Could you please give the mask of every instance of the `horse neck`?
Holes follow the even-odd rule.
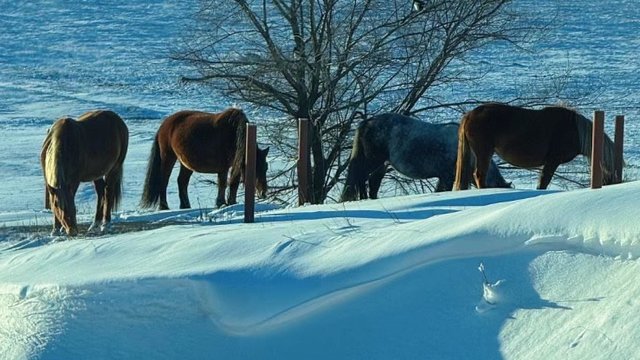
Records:
[[[585,118],[580,115],[576,114],[575,122],[576,124],[578,137],[579,147],[579,153],[586,157],[590,160],[591,156],[592,140],[592,124],[589,120]]]
[[[580,147],[580,154],[584,155],[588,160],[589,164],[591,164],[592,149],[592,140],[593,126],[592,122],[583,116],[577,115],[576,118],[576,124],[578,132],[578,136]],[[613,142],[605,132],[603,140],[603,154],[601,162],[601,166],[606,173],[611,174],[613,173],[614,156],[614,146]]]
[[[236,112],[234,117],[230,120],[233,124],[235,128],[236,135],[235,144],[235,154],[233,160],[233,172],[237,173],[239,170],[242,175],[244,174],[244,161],[246,150],[246,125],[248,121],[242,112]]]

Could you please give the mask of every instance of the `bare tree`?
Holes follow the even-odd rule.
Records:
[[[453,62],[462,60],[471,51],[495,41],[517,42],[532,29],[522,26],[517,16],[510,8],[510,0],[320,0],[219,0],[202,2],[196,29],[175,57],[194,66],[200,74],[183,80],[209,83],[235,101],[243,101],[286,116],[285,120],[271,125],[278,127],[269,131],[271,141],[285,155],[295,157],[295,134],[298,118],[310,118],[313,125],[311,133],[311,202],[322,203],[331,189],[338,183],[347,165],[353,126],[358,119],[357,110],[364,113],[393,110],[407,114],[415,113],[419,104],[423,110],[433,106],[443,106],[441,101],[424,95],[431,89],[464,80],[462,67],[451,68]]]

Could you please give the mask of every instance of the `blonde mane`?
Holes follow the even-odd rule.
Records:
[[[45,177],[47,185],[48,185],[54,188],[58,188],[66,182],[64,170],[61,166],[59,166],[62,153],[62,145],[58,136],[52,136],[53,128],[48,137],[49,144],[46,151],[45,164]]]

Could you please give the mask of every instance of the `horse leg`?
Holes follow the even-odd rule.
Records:
[[[369,176],[369,197],[372,199],[377,199],[378,197],[377,195],[383,178],[386,173],[387,167],[383,164],[373,171]]]
[[[491,154],[483,156],[476,156],[476,168],[474,172],[474,176],[477,188],[485,188],[487,187],[486,183],[486,179],[491,160]]]
[[[180,203],[180,209],[192,208],[191,207],[188,195],[188,187],[189,181],[193,171],[181,164],[180,170],[178,178],[178,184]]]
[[[366,180],[367,179],[361,179],[356,182],[357,190],[358,188],[359,196],[360,200],[367,199],[368,197],[367,191],[366,185],[367,187]]]
[[[52,209],[53,219],[53,227],[51,232],[50,235],[53,236],[61,235],[62,233],[62,224],[58,217],[57,215],[56,217],[56,212],[50,207]],[[53,195],[51,195],[48,189],[46,191],[47,198],[47,203],[51,205],[51,199],[49,198]]]
[[[229,205],[236,204],[237,200],[236,198],[241,178],[241,176],[240,172],[234,171],[233,170],[229,181],[229,193],[227,199],[227,204]]]
[[[167,200],[167,189],[171,173],[177,159],[176,155],[172,151],[168,151],[163,154],[161,164],[161,174],[160,195],[160,199],[159,210],[168,210],[169,208]]]
[[[227,184],[228,178],[228,174],[229,170],[228,169],[226,170],[218,173],[218,192],[216,200],[216,207],[220,207],[224,205],[225,205],[225,195]],[[233,198],[235,204],[235,194]],[[231,193],[229,197],[231,198]],[[236,189],[237,191],[237,186]]]
[[[70,196],[70,200],[72,207],[72,211],[71,215],[73,219],[73,221],[76,225],[76,228],[72,228],[68,234],[68,235],[73,236],[77,235],[77,210],[75,206],[75,197],[80,184],[79,180],[78,182],[71,183],[69,186]]]
[[[120,186],[118,177],[121,176],[118,171],[113,172],[113,170],[104,177],[104,193],[103,197],[104,199],[102,207],[102,220],[100,226],[100,231],[105,231],[110,223],[111,221],[112,212],[118,199],[117,198],[117,192],[116,188]]]
[[[54,223],[52,231],[50,235],[53,236],[63,235],[63,232],[62,225],[59,219],[54,215]]]
[[[91,232],[95,230],[95,228],[103,223],[104,219],[104,208],[106,200],[105,199],[105,188],[106,184],[103,178],[100,178],[94,181],[94,185],[97,196],[97,200],[96,211],[93,223],[89,226],[88,232]]]
[[[537,189],[547,189],[548,186],[555,172],[559,165],[559,163],[551,162],[550,163],[546,163],[543,167],[540,175]]]
[[[438,182],[436,186],[436,192],[451,191],[453,188],[454,178],[451,176],[446,175],[448,176],[443,176],[439,178],[438,177]]]

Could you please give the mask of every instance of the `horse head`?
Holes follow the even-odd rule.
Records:
[[[49,202],[56,219],[58,220],[69,236],[74,236],[78,233],[77,228],[76,209],[73,197],[70,189],[66,186],[62,186],[57,188],[47,185],[47,189],[49,194]]]
[[[616,184],[622,182],[622,179],[619,179],[619,177],[612,165],[613,159],[611,162],[607,162],[606,156],[605,154],[605,159],[602,164],[602,179],[603,185],[609,185]],[[624,161],[623,164],[624,167]]]
[[[614,143],[609,136],[605,134],[604,138],[603,147],[603,153],[601,165],[602,169],[603,181],[603,185],[609,185],[618,183],[622,181],[621,175],[617,173],[615,166],[615,147]],[[623,159],[622,164],[623,168],[625,164]]]
[[[357,195],[356,186],[353,184],[345,184],[344,188],[339,201],[340,202],[352,201],[357,200]]]
[[[513,188],[512,182],[509,182],[504,179],[497,165],[494,161],[491,161],[488,173],[486,178],[487,186],[491,188]]]
[[[268,165],[266,158],[269,151],[269,147],[263,149],[258,148],[256,154],[256,186],[257,194],[260,199],[265,199],[267,194],[268,186],[266,173],[267,175]]]

